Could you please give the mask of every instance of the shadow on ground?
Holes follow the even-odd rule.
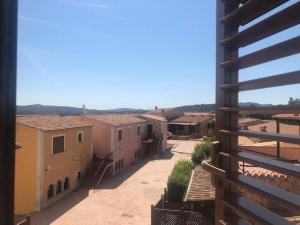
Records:
[[[35,213],[31,215],[31,225],[49,225],[68,211],[88,196],[88,190],[80,189],[79,191],[73,192],[65,197],[58,201],[54,204],[41,211],[42,212]]]
[[[148,159],[141,159],[141,160],[129,166],[119,173],[117,174],[113,177],[105,177],[97,189],[113,189],[117,188],[125,181],[139,170],[144,166],[151,160]]]
[[[125,181],[143,167],[149,162],[151,161],[151,160],[147,158],[144,158],[139,161],[131,165],[113,177],[107,177],[103,179],[103,180],[97,189],[113,189],[117,188]],[[156,160],[170,160],[173,156],[174,154],[170,151],[166,151],[160,155]]]
[[[31,225],[48,225],[52,223],[72,208],[86,198],[87,198],[90,190],[83,188],[68,195],[54,204],[48,207],[40,212],[31,215]],[[118,188],[121,184],[152,160],[147,158],[143,158],[134,164],[131,165],[119,173],[114,177],[108,177],[104,178],[104,179],[96,190],[107,189],[113,189]],[[168,160],[172,158],[174,154],[170,151],[167,151],[162,154],[155,160]]]

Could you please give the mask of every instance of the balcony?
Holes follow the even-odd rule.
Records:
[[[155,140],[155,134],[153,133],[146,133],[142,138],[142,143],[145,144],[152,144]]]

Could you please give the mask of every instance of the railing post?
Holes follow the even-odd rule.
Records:
[[[151,205],[151,225],[156,225],[159,218],[155,217],[158,215],[156,213],[155,215],[155,211],[154,207],[155,209],[154,205]]]
[[[280,157],[280,141],[277,141],[277,144],[276,149],[277,151],[276,154],[278,160]],[[276,121],[276,131],[278,135],[280,132],[280,122],[278,118]]]
[[[223,201],[224,195],[224,189],[222,186],[222,180],[215,175],[212,174],[211,177],[212,178],[211,181],[212,185],[216,187],[215,200],[216,204],[215,205],[215,224],[218,224],[219,219],[224,217],[224,212],[223,205],[219,203]],[[214,166],[219,167],[220,165],[219,161],[220,143],[217,141],[216,141],[212,143],[211,152],[211,162]]]
[[[31,223],[30,215],[27,215],[26,218],[26,225],[30,225]]]

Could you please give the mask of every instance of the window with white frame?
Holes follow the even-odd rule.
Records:
[[[60,135],[58,136],[53,136],[52,139],[52,152],[53,154],[57,154],[65,151],[65,137],[64,135]]]
[[[77,133],[77,143],[82,143],[84,139],[84,133],[81,131]]]

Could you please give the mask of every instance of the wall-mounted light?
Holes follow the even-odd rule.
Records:
[[[46,166],[46,171],[52,170],[50,169],[53,168],[49,165]]]

